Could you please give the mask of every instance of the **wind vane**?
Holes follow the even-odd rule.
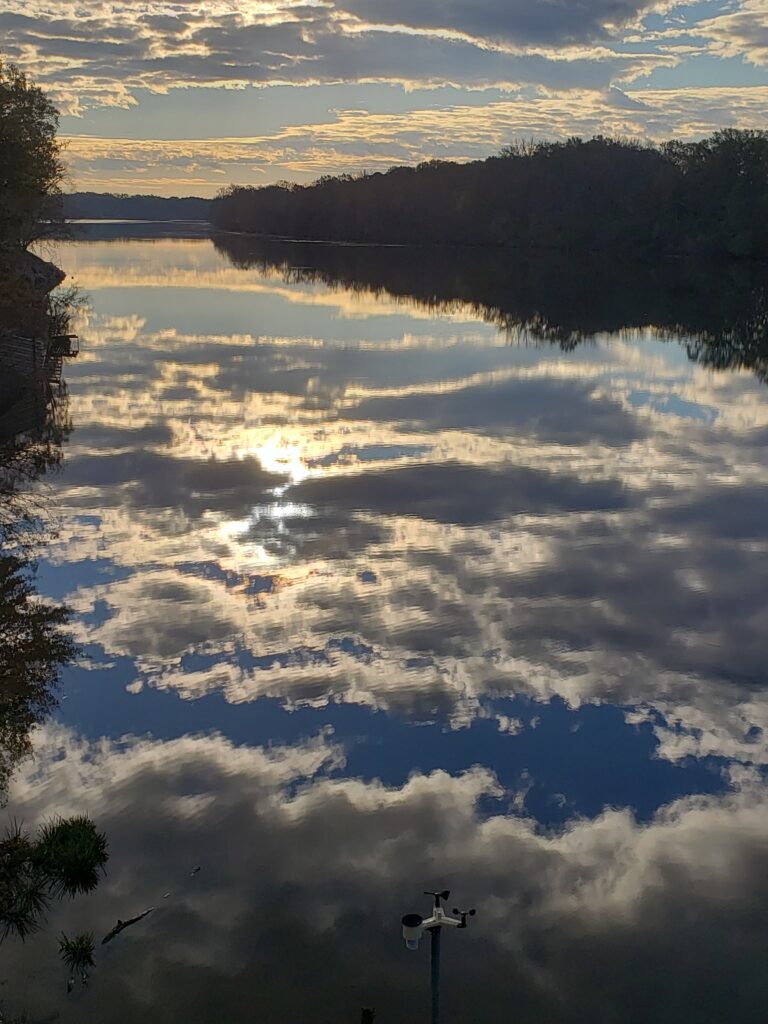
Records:
[[[401,918],[402,933],[407,949],[416,950],[423,933],[427,930],[431,936],[431,1024],[439,1024],[439,993],[441,932],[443,927],[449,927],[463,929],[467,927],[467,918],[475,915],[475,909],[461,910],[453,908],[453,918],[446,914],[441,904],[449,898],[450,890],[446,889],[438,892],[428,891],[424,893],[434,898],[432,917],[425,919],[418,913],[408,913]]]

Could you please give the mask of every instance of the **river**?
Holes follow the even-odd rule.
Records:
[[[54,814],[88,813],[109,838],[108,872],[92,895],[56,906],[33,939],[3,944],[2,1000],[32,1020],[214,1024],[239,1021],[357,1024],[363,1007],[376,1008],[376,1024],[429,1020],[429,944],[408,952],[399,932],[403,912],[430,913],[424,890],[451,888],[447,909],[477,907],[467,928],[443,935],[443,1022],[745,1022],[763,1019],[768,993],[764,960],[768,931],[768,733],[768,499],[765,271],[674,265],[634,267],[473,252],[264,243],[181,225],[85,225],[53,255],[90,301],[78,324],[82,352],[65,366],[70,424],[60,468],[38,483],[57,530],[39,555],[35,587],[48,602],[68,605],[82,656],[64,675],[58,710],[33,733],[34,757],[19,763],[4,814],[31,823]],[[151,906],[157,908],[98,951],[88,989],[67,997],[54,937],[61,929],[102,934]]]

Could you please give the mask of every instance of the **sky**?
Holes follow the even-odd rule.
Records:
[[[711,0],[677,3],[672,0],[201,0],[5,0],[0,18],[1,52],[33,76],[59,105],[71,189],[176,195],[212,195],[230,183],[257,185],[282,180],[305,182],[324,174],[376,169],[433,158],[465,160],[485,157],[515,138],[555,138],[602,133],[657,139],[701,136],[725,126],[764,127],[768,96],[768,0]]]

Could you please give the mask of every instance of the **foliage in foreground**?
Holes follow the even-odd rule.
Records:
[[[85,815],[68,818],[57,818],[41,825],[33,837],[18,824],[11,826],[0,843],[0,941],[12,934],[24,939],[38,928],[42,919],[54,901],[90,892],[96,887],[108,858],[106,835],[97,831],[92,821]]]
[[[95,965],[95,942],[93,932],[78,934],[71,939],[63,932],[59,941],[59,955],[69,970],[70,976],[68,983],[68,992],[72,989],[77,978],[81,981],[83,985],[87,985],[89,972]]]

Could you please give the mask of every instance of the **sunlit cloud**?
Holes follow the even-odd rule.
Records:
[[[608,83],[612,78],[627,79],[675,60],[667,55],[622,53],[603,46],[579,53],[558,50],[557,44],[595,35],[588,21],[596,16],[585,8],[583,30],[559,39],[557,18],[543,18],[551,32],[529,34],[522,17],[517,49],[503,49],[469,37],[383,31],[363,21],[350,26],[342,13],[331,5],[287,5],[281,9],[225,3],[190,12],[186,5],[152,5],[147,9],[121,3],[91,8],[85,18],[73,3],[26,5],[13,0],[0,19],[8,55],[22,63],[52,90],[54,96],[75,112],[92,105],[128,106],[136,102],[134,92],[143,88],[162,93],[173,88],[196,86],[238,88],[249,85],[390,81],[410,86],[452,83],[472,86],[507,85],[527,82],[567,88]],[[534,53],[527,48],[531,42],[549,42],[551,47]]]
[[[257,168],[259,182],[264,183],[288,176],[304,181],[325,173],[383,169],[395,163],[413,164],[432,157],[466,160],[479,158],[496,151],[514,138],[586,136],[601,132],[614,135],[645,136],[660,140],[673,136],[692,138],[727,127],[760,128],[768,101],[768,86],[606,91],[544,91],[485,104],[416,109],[404,114],[374,114],[363,111],[339,111],[331,122],[291,126],[273,134],[253,137],[173,140],[137,140],[70,136],[66,141],[71,179],[81,188],[101,189],[111,182],[142,191],[178,192],[194,188],[209,195],[227,181],[250,183]]]
[[[698,24],[695,34],[707,42],[708,51],[722,58],[741,58],[753,65],[764,66],[768,63],[768,4],[763,0],[743,0],[740,4],[727,8],[721,13]]]
[[[486,156],[517,135],[558,138],[598,132],[653,138],[702,135],[725,125],[757,126],[765,106],[764,87],[732,78],[727,62],[765,63],[765,0],[744,0],[736,5],[644,0],[597,0],[555,8],[544,3],[452,0],[384,3],[379,0],[254,3],[218,0],[191,10],[187,3],[153,1],[143,5],[93,3],[85,11],[72,0],[9,0],[0,18],[4,53],[34,75],[71,119],[69,159],[73,186],[81,188],[210,194],[227,182],[259,184],[287,177],[303,181],[322,174],[371,169],[437,157],[465,160]],[[190,90],[236,90],[249,99],[257,88],[268,105],[274,85],[310,89],[335,85],[347,87],[350,102],[330,104],[327,119],[303,124],[294,116],[263,136],[244,129],[242,136],[222,138],[215,114],[202,108],[200,139],[144,138],[142,111],[146,98],[188,94],[189,109],[199,102]],[[402,93],[452,87],[462,99],[425,105],[423,98],[403,106]],[[391,89],[392,112],[366,111],[365,88],[384,85]],[[96,111],[114,127],[102,135],[73,127]],[[703,54],[722,58],[722,71],[711,69],[707,76],[685,70]],[[676,84],[661,90],[654,85],[659,74],[675,73]],[[244,101],[243,126],[252,124],[249,101]],[[169,114],[167,135],[176,134]]]

